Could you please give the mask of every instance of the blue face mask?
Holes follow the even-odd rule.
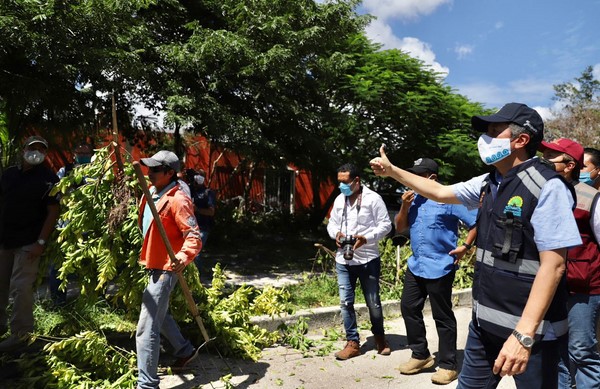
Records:
[[[351,184],[341,183],[339,184],[339,188],[342,194],[347,197],[351,196],[352,194]]]
[[[588,172],[580,172],[579,181],[588,185],[593,186],[597,180],[598,176],[594,179],[591,178],[590,175],[592,173]]]
[[[87,155],[79,155],[74,157],[75,161],[78,164],[87,164],[91,162],[91,156]]]

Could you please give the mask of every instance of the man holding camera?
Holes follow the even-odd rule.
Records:
[[[378,355],[389,355],[391,350],[385,339],[382,310],[379,292],[379,282],[381,267],[378,244],[391,230],[391,222],[385,205],[380,195],[361,184],[358,168],[351,164],[344,164],[338,170],[337,176],[341,193],[335,200],[327,228],[330,238],[335,239],[338,247],[336,254],[336,267],[340,297],[341,310],[347,341],[345,348],[334,355],[338,360],[345,360],[360,355],[360,341],[354,307],[356,283],[359,279],[369,312]]]
[[[452,306],[452,288],[458,262],[471,247],[476,237],[476,210],[469,210],[463,205],[438,203],[409,190],[403,194],[401,208],[395,219],[397,233],[409,229],[412,254],[408,260],[408,267],[404,279],[404,286],[401,299],[401,309],[406,328],[408,342],[412,352],[412,357],[398,368],[402,374],[415,374],[434,366],[434,360],[428,348],[423,312],[425,301],[428,296],[439,339],[438,370],[431,378],[432,383],[446,385],[458,378],[457,363],[457,325]],[[419,157],[407,171],[436,182],[438,177],[438,165],[433,159]],[[458,229],[460,221],[470,230],[464,244],[457,247]]]

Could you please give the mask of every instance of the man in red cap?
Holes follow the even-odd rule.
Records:
[[[569,326],[568,347],[565,341],[561,350],[561,360],[559,366],[559,388],[571,388],[573,383],[582,388],[600,388],[600,354],[597,348],[596,330],[600,313],[600,248],[598,243],[600,238],[600,210],[597,206],[599,192],[591,186],[579,181],[579,175],[584,163],[584,148],[578,143],[569,139],[561,138],[550,143],[542,142],[540,147],[545,159],[553,163],[555,170],[574,186],[577,197],[576,209],[574,213],[583,244],[567,251],[567,285],[569,290],[568,307],[568,318]]]

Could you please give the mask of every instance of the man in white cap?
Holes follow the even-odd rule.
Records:
[[[25,344],[34,328],[33,307],[33,288],[38,272],[39,260],[59,216],[59,203],[56,197],[50,195],[51,188],[59,180],[47,166],[43,165],[48,149],[48,142],[40,136],[31,136],[25,141],[21,165],[7,168],[0,180],[1,211],[0,222],[0,334],[7,333],[7,309],[9,298],[9,291],[13,298],[12,316],[10,322],[11,335],[0,344],[0,352],[10,352],[18,349]]]
[[[142,198],[139,211],[139,222],[144,238],[140,260],[149,273],[148,284],[143,293],[141,310],[136,333],[136,348],[138,360],[138,389],[159,388],[160,379],[157,374],[161,333],[172,346],[177,360],[172,367],[183,368],[196,357],[199,349],[194,348],[190,341],[184,338],[177,324],[168,311],[170,295],[178,279],[177,274],[193,261],[201,248],[200,232],[194,214],[192,200],[181,189],[178,183],[177,172],[180,168],[180,161],[173,152],[161,150],[150,158],[141,158],[141,164],[149,168],[148,176],[153,186],[149,189],[153,199]],[[176,262],[171,262],[166,246],[160,234],[148,205],[147,201],[154,201],[176,258]]]

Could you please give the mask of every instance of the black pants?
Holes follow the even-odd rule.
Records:
[[[427,295],[429,298],[433,317],[436,325],[439,341],[438,367],[455,371],[457,367],[456,357],[457,327],[456,320],[452,308],[452,286],[455,276],[455,270],[438,279],[428,279],[416,276],[408,269],[405,275],[404,285],[401,300],[401,311],[406,326],[408,343],[412,351],[412,357],[418,359],[425,359],[430,356],[426,335],[426,330],[423,318],[423,308]]]

